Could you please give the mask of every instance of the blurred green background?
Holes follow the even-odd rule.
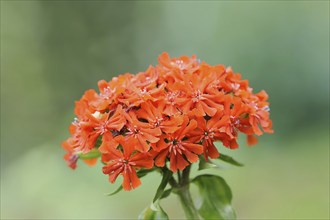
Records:
[[[158,55],[165,50],[172,56],[197,54],[200,59],[212,64],[226,64],[249,80],[256,92],[264,88],[270,95],[271,113],[276,133],[272,135],[264,135],[257,146],[248,149],[242,138],[239,150],[232,151],[220,146],[221,151],[246,164],[243,168],[225,166],[229,169],[213,171],[225,178],[232,188],[234,196],[233,203],[239,219],[329,219],[329,1],[191,1],[163,1],[159,2],[139,1],[1,1],[1,219],[121,219],[134,219],[149,204],[160,181],[158,174],[152,174],[144,178],[142,186],[132,192],[122,192],[112,197],[104,196],[120,185],[121,179],[113,186],[101,172],[101,165],[90,168],[79,162],[77,171],[70,170],[62,159],[64,152],[60,146],[61,141],[68,137],[68,126],[73,118],[74,101],[80,98],[85,90],[96,87],[98,79],[110,80],[115,75],[126,72],[134,73],[145,70],[149,64],[156,64]],[[173,220],[184,216],[177,198],[173,195],[161,203]]]

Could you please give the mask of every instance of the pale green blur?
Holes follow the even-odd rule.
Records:
[[[80,98],[85,90],[96,87],[98,79],[110,80],[115,75],[126,72],[134,73],[145,70],[149,64],[156,64],[158,55],[165,50],[172,56],[196,54],[200,59],[212,64],[224,64],[241,73],[256,91],[265,89],[270,96],[272,118],[274,122],[275,135],[263,135],[256,147],[248,148],[242,136],[240,149],[232,151],[219,146],[220,151],[232,156],[246,165],[241,168],[225,166],[230,169],[214,171],[226,179],[233,191],[234,198],[233,203],[239,219],[329,219],[329,1],[236,1],[184,2],[165,1],[157,2],[83,1],[1,1],[1,219],[121,219],[135,219],[144,208],[149,205],[160,181],[160,174],[152,174],[142,179],[142,186],[132,192],[122,192],[112,197],[105,196],[120,184],[121,178],[112,186],[101,172],[101,165],[90,168],[80,162],[76,171],[70,170],[62,159],[64,152],[60,146],[61,141],[68,137],[68,126],[73,119],[74,101]],[[171,196],[160,203],[172,219],[183,217],[183,212],[175,195]]]

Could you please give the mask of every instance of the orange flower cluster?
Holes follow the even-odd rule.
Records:
[[[82,98],[76,102],[75,113],[77,117],[70,127],[71,137],[62,144],[67,153],[64,157],[70,167],[74,169],[80,154],[85,154],[93,150],[99,152],[104,165],[103,173],[109,175],[109,180],[113,183],[120,173],[123,177],[123,189],[128,190],[135,188],[141,184],[136,172],[140,168],[150,169],[155,166],[163,168],[168,160],[170,171],[176,172],[197,161],[202,154],[206,159],[219,157],[219,153],[214,144],[215,141],[221,141],[225,147],[233,149],[238,148],[237,139],[239,131],[247,135],[247,141],[249,145],[257,143],[256,135],[260,136],[264,132],[272,133],[272,123],[269,117],[269,108],[268,97],[265,91],[254,94],[248,84],[248,80],[242,80],[241,75],[222,65],[212,66],[204,62],[199,61],[195,56],[189,57],[170,58],[166,52],[159,56],[157,67],[151,66],[145,71],[134,75],[128,73],[115,77],[109,82],[102,80],[98,82],[99,92],[92,90],[86,91]],[[84,160],[89,164],[95,164],[96,158]],[[101,140],[101,145],[96,143]]]

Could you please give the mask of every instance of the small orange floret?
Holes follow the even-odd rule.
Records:
[[[101,156],[101,160],[105,165],[102,172],[108,175],[110,182],[114,182],[119,174],[124,178],[123,187],[126,191],[135,188],[141,184],[136,172],[140,168],[149,169],[154,166],[163,167],[169,160],[170,168],[174,173],[197,161],[202,153],[206,160],[219,157],[219,150],[213,142],[219,141],[226,147],[232,149],[238,148],[237,140],[239,133],[244,133],[247,137],[248,146],[258,143],[257,136],[267,133],[273,133],[269,110],[268,95],[264,90],[254,94],[247,80],[242,79],[241,74],[234,72],[232,68],[221,65],[213,66],[197,59],[195,55],[191,57],[183,56],[176,58],[172,58],[165,52],[160,55],[156,66],[149,66],[147,70],[134,75],[126,73],[113,78],[109,81],[99,80],[98,85],[99,91],[87,90],[79,101],[75,103],[75,111],[76,118],[69,128],[71,136],[62,145],[67,152],[64,157],[69,167],[76,168],[79,153],[86,154],[92,150],[98,149]],[[92,166],[98,158],[90,158],[84,162]]]
[[[138,177],[135,169],[144,168],[149,169],[153,167],[153,159],[149,153],[144,153],[136,152],[135,146],[131,143],[126,140],[123,136],[119,136],[116,138],[122,149],[122,150],[109,146],[106,155],[107,159],[102,161],[107,164],[103,168],[103,173],[109,175],[109,181],[113,183],[120,173],[124,178],[122,186],[123,186],[124,190],[130,190],[139,186],[141,183]]]
[[[158,142],[154,150],[159,151],[159,153],[155,158],[155,164],[161,167],[165,165],[165,159],[168,157],[170,160],[170,168],[174,173],[178,170],[182,170],[191,163],[197,162],[199,154],[203,153],[203,149],[202,145],[196,143],[195,139],[189,139],[188,137],[191,132],[197,127],[197,123],[195,119],[189,120],[188,116],[184,118],[182,125],[180,129],[172,134],[163,135],[161,141]]]

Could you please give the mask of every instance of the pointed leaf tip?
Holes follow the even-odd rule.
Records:
[[[219,154],[221,155],[216,159],[219,159],[230,164],[237,166],[244,166],[243,164],[237,161],[231,157],[223,154]]]
[[[170,189],[165,190],[162,194],[160,198],[161,199],[167,198],[171,193],[172,192],[172,188],[168,188]]]
[[[105,195],[110,196],[111,196],[116,194],[122,190],[123,188],[121,184],[120,187],[119,187],[113,192]]]
[[[163,177],[161,182],[156,192],[155,196],[153,200],[154,203],[162,196],[166,187],[168,183],[170,178],[171,178],[173,174],[172,171],[171,171],[167,169],[166,168],[163,172]]]
[[[200,161],[199,159],[198,171],[199,171],[212,168],[219,169],[227,169],[227,168],[221,165],[213,163],[214,162],[210,160],[209,158],[207,162],[204,157],[205,156],[201,156],[199,157]]]

